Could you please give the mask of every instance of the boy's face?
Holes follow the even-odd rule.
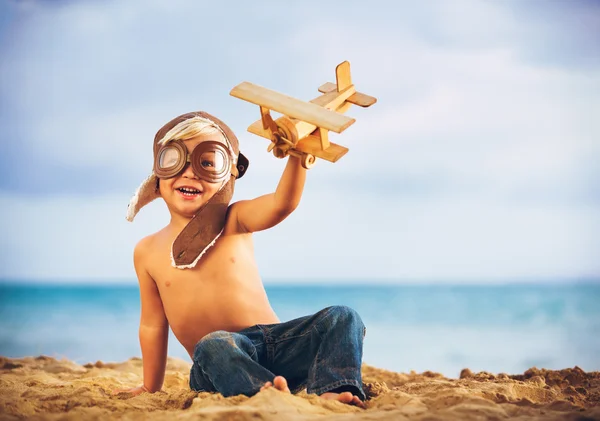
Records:
[[[188,164],[182,173],[174,177],[165,179],[160,179],[159,186],[160,193],[171,213],[175,213],[182,216],[190,218],[207,202],[218,192],[222,185],[228,181],[229,177],[222,182],[212,183],[199,178],[194,172],[191,165]],[[224,144],[227,148],[227,142],[221,133],[212,133],[207,135],[202,134],[193,138],[182,141],[190,154],[198,144],[208,140],[215,141]]]

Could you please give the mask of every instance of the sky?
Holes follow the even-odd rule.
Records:
[[[303,100],[314,98],[321,83],[335,80],[335,65],[348,59],[356,89],[379,99],[370,109],[352,108],[346,113],[357,121],[343,133],[329,136],[351,151],[335,165],[321,160],[309,172],[301,205],[287,220],[267,231],[254,234],[256,260],[266,283],[289,282],[446,282],[485,283],[563,281],[600,279],[600,3],[593,1],[478,1],[212,2],[185,0],[9,1],[0,3],[0,125],[3,137],[0,158],[0,279],[78,282],[136,282],[131,253],[137,241],[169,223],[167,207],[159,200],[144,208],[132,224],[124,220],[129,199],[152,168],[152,138],[161,125],[184,112],[204,110],[224,120],[237,134],[251,167],[237,184],[234,200],[248,199],[274,191],[286,162],[266,153],[267,141],[245,131],[259,116],[258,107],[228,95],[231,88],[246,80]]]

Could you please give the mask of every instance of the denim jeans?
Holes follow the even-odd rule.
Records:
[[[278,375],[284,376],[293,394],[307,387],[307,392],[319,395],[326,392],[350,391],[364,401],[365,396],[362,386],[361,369],[363,340],[366,330],[358,313],[349,307],[333,305],[312,315],[277,324],[255,325],[235,333],[223,331],[212,332],[201,339],[195,347],[190,375],[190,389],[197,391],[217,392],[227,397],[242,394],[249,396],[256,394],[264,384]]]

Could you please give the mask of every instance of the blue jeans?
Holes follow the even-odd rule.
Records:
[[[201,339],[195,347],[190,375],[190,389],[197,391],[217,392],[227,397],[242,394],[249,396],[256,394],[265,383],[273,380],[276,375],[284,375],[293,394],[307,387],[307,392],[319,395],[326,392],[350,391],[364,401],[365,396],[362,386],[361,369],[363,340],[366,330],[358,313],[349,307],[333,305],[312,315],[277,324],[256,325],[234,333],[223,331],[212,332]]]

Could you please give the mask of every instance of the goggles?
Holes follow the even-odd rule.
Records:
[[[236,164],[228,148],[222,143],[215,141],[205,141],[198,144],[190,154],[182,140],[173,140],[168,143],[160,147],[155,158],[154,172],[158,178],[171,178],[180,174],[184,171],[188,164],[190,164],[195,175],[199,178],[212,183],[220,182],[226,179],[231,175],[237,178],[241,178],[247,169],[248,161],[244,155],[240,153]]]

